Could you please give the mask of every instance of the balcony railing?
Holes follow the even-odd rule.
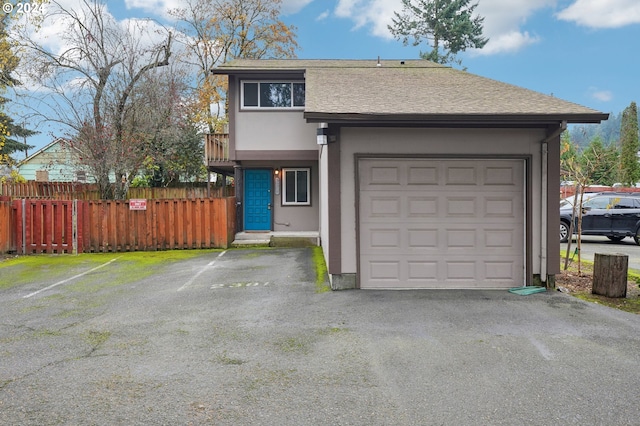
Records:
[[[219,162],[225,162],[229,160],[229,135],[225,133],[217,133],[215,134],[207,134],[205,137],[205,155],[207,163],[208,164]]]

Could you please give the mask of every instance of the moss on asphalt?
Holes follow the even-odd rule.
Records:
[[[36,282],[50,282],[59,279],[67,279],[72,275],[84,273],[116,259],[117,268],[110,268],[98,269],[89,274],[83,276],[68,287],[77,291],[87,290],[89,284],[112,285],[119,285],[143,278],[174,262],[207,254],[220,250],[175,250],[173,251],[139,252],[109,253],[97,253],[74,255],[31,255],[6,259],[0,263],[0,289],[4,289]],[[108,274],[110,280],[103,280],[102,277]]]
[[[312,257],[315,268],[316,276],[316,293],[322,293],[327,292],[331,290],[328,280],[328,272],[323,253],[322,248],[318,246],[316,246],[311,249],[313,250]]]
[[[81,293],[93,293],[105,288],[118,286],[139,280],[158,272],[159,268],[167,268],[174,262],[188,259],[220,251],[221,250],[175,250],[171,251],[108,253],[94,253],[75,255],[34,255],[14,257],[0,261],[0,289],[5,289],[26,284],[42,282],[54,282],[85,273],[65,286],[70,291]],[[315,293],[322,293],[330,291],[327,268],[321,246],[310,247],[315,279]],[[258,256],[259,252],[250,252],[245,255],[249,258]],[[113,266],[100,267],[113,260]]]

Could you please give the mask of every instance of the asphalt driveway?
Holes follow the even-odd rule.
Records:
[[[557,291],[521,297],[504,291],[362,291],[318,292],[310,249],[277,249],[269,250],[232,250],[221,253],[209,253],[160,268],[142,279],[108,285],[119,260],[90,271],[69,271],[69,276],[49,281],[38,279],[0,291],[0,424],[23,425],[550,425],[575,424],[632,425],[640,422],[637,394],[640,381],[640,317],[580,301]]]

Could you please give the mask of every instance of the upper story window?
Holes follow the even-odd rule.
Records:
[[[289,108],[302,109],[305,105],[305,82],[287,81],[243,81],[241,87],[242,109],[272,109]]]

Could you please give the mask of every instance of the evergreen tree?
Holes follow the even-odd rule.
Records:
[[[638,162],[638,151],[640,151],[640,145],[638,131],[638,114],[637,107],[635,102],[631,102],[631,104],[623,111],[621,124],[620,139],[621,152],[620,157],[620,173],[619,177],[622,184],[626,186],[634,186],[640,179],[640,166]]]
[[[402,0],[403,9],[402,14],[394,12],[393,24],[388,26],[391,33],[397,40],[402,40],[404,45],[408,44],[411,39],[414,46],[418,46],[425,40],[432,50],[425,52],[421,52],[421,58],[443,64],[454,63],[460,65],[461,61],[456,58],[456,54],[469,48],[476,48],[480,49],[486,45],[488,39],[482,37],[484,17],[472,16],[478,3],[469,6],[470,0]]]
[[[580,162],[583,170],[588,170],[587,184],[591,184],[609,186],[613,185],[616,181],[617,176],[618,152],[615,145],[611,145],[605,146],[600,136],[596,135],[585,150],[580,157]]]
[[[29,130],[18,124],[4,112],[4,106],[9,101],[4,95],[8,89],[21,83],[12,76],[19,63],[19,58],[14,54],[7,36],[6,29],[8,14],[0,15],[0,163],[5,163],[12,164],[16,160],[10,156],[17,151],[23,151],[32,147],[17,140],[16,137],[27,137],[36,134],[36,132]]]
[[[606,120],[598,124],[592,124],[570,125],[569,127],[572,141],[579,147],[586,148],[592,139],[596,136],[600,136],[604,145],[607,146],[614,144],[618,144],[620,140],[620,134],[622,118],[622,112],[615,113],[611,112],[608,120]]]

